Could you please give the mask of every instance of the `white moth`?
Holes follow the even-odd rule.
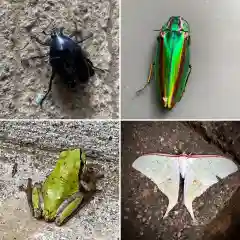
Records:
[[[197,223],[193,211],[192,203],[196,197],[198,197],[204,193],[209,187],[218,182],[219,178],[224,178],[238,170],[237,165],[229,159],[221,156],[213,155],[179,155],[157,154],[154,153],[141,156],[135,160],[132,166],[147,177],[151,179],[168,198],[169,202],[166,212],[163,218],[167,217],[168,214],[177,203],[178,199],[180,179],[180,174],[184,180],[184,204],[189,212],[194,222]]]

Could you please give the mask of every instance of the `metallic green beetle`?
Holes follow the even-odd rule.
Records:
[[[169,18],[167,23],[163,25],[162,29],[161,29],[157,38],[157,46],[155,55],[153,63],[150,66],[150,70],[146,85],[136,93],[139,93],[149,84],[153,74],[157,85],[157,92],[161,102],[164,108],[168,109],[172,109],[176,103],[180,101],[185,90],[189,75],[191,71],[190,58],[190,30],[188,22],[179,16],[173,16]]]

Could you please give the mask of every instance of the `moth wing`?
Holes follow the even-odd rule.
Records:
[[[168,197],[169,202],[168,207],[165,214],[163,218],[165,218],[173,207],[177,204],[178,200],[179,187],[180,179],[180,174],[178,162],[176,157],[154,154],[147,154],[149,155],[144,155],[140,157],[135,160],[132,166],[137,170],[153,181],[158,187],[162,192],[164,194]]]
[[[216,177],[222,178],[226,177],[232,173],[236,172],[238,169],[237,165],[231,160],[224,157],[218,156],[201,156],[197,157],[192,157],[187,159],[187,165],[184,184],[184,203],[190,214],[195,223],[197,222],[194,216],[192,205],[192,203],[196,197],[198,197],[204,193],[209,187],[218,182],[218,178]]]

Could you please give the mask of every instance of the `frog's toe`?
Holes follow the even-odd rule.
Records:
[[[42,210],[40,209],[35,209],[34,212],[34,216],[36,219],[40,219],[42,216]]]
[[[49,216],[45,216],[44,219],[46,222],[52,222],[56,219],[54,218]]]

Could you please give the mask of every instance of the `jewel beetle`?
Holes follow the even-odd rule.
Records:
[[[79,41],[72,40],[73,34],[68,36],[63,33],[64,28],[63,27],[59,28],[54,28],[51,33],[51,39],[49,39],[45,42],[41,41],[38,37],[31,35],[31,38],[35,39],[39,44],[50,47],[49,56],[49,62],[52,68],[52,73],[50,78],[48,90],[45,94],[39,101],[40,107],[50,92],[52,88],[52,81],[57,74],[68,87],[75,87],[77,80],[81,83],[87,83],[90,77],[92,77],[95,73],[94,69],[103,70],[93,66],[93,63],[86,56],[79,44],[83,42],[93,36],[89,36]],[[47,35],[44,31],[43,34]]]
[[[170,110],[174,107],[176,103],[180,101],[182,97],[186,87],[190,73],[192,68],[190,64],[190,27],[187,21],[183,17],[179,16],[172,16],[162,27],[161,29],[157,38],[157,45],[155,54],[153,62],[150,66],[149,74],[146,85],[136,93],[139,94],[150,82],[153,76],[155,80],[157,92],[158,99],[162,106],[166,109]]]

